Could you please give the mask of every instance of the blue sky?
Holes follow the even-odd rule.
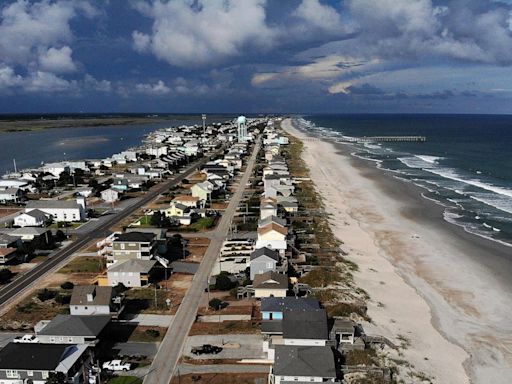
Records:
[[[347,0],[341,1],[297,0],[168,0],[72,0],[14,1],[0,0],[0,113],[117,112],[309,112],[346,113],[358,112],[455,113],[512,113],[512,5],[510,1],[474,0]]]

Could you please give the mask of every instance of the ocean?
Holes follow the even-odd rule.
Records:
[[[444,206],[444,219],[453,224],[461,226],[468,232],[508,245],[512,246],[512,116],[490,115],[355,115],[312,115],[294,119],[295,123],[303,128],[337,142],[342,142],[344,137],[415,135],[428,137],[426,142],[392,142],[352,144],[351,155],[373,161],[378,168],[389,171],[389,176],[404,179],[424,189],[422,196]]]

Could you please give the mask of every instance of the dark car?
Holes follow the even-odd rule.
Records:
[[[217,346],[213,346],[209,344],[205,344],[200,347],[193,347],[191,351],[192,353],[196,355],[207,354],[217,354],[221,352],[223,348]]]

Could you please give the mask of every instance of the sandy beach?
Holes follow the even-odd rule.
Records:
[[[512,375],[512,308],[509,304],[512,298],[512,285],[510,281],[512,265],[509,259],[512,249],[468,234],[462,229],[444,221],[442,207],[420,197],[422,190],[412,184],[395,179],[392,174],[375,168],[373,163],[350,156],[350,147],[312,138],[292,126],[289,118],[281,124],[284,129],[304,142],[303,157],[310,170],[311,177],[323,198],[335,235],[344,243],[342,248],[349,253],[348,258],[359,265],[359,272],[354,273],[357,285],[366,290],[371,298],[367,309],[373,323],[364,324],[367,334],[380,334],[393,340],[398,344],[405,339],[410,345],[403,349],[401,358],[414,366],[414,371],[421,372],[435,383],[509,383]],[[408,384],[425,382],[419,376],[404,379]]]

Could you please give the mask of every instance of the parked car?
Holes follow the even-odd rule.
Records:
[[[38,343],[39,341],[39,340],[35,335],[27,334],[23,336],[18,336],[14,338],[13,342],[16,343]]]
[[[216,354],[220,353],[223,349],[223,348],[217,346],[213,346],[209,344],[205,344],[199,347],[193,347],[191,351],[192,353],[196,355],[207,354]]]
[[[103,363],[102,368],[107,370],[116,371],[128,371],[132,368],[130,363],[124,363],[120,360],[111,360],[113,361],[108,361]]]

